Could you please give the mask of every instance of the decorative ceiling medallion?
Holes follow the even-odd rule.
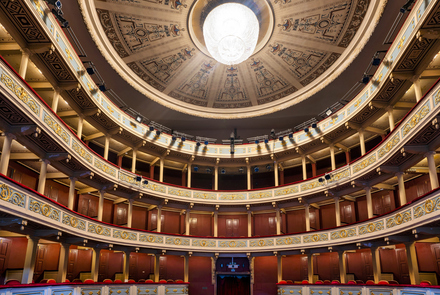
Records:
[[[386,0],[313,0],[306,2],[270,0],[248,0],[245,4],[255,13],[260,25],[256,48],[253,55],[238,65],[226,65],[218,62],[210,56],[203,38],[203,24],[211,11],[221,4],[236,1],[218,0],[138,0],[134,1],[114,0],[110,2],[87,0],[78,0],[86,23],[92,36],[103,55],[117,72],[136,89],[149,98],[169,108],[192,115],[211,118],[232,119],[258,116],[284,109],[306,99],[326,86],[344,71],[365,45],[378,22],[386,4]]]

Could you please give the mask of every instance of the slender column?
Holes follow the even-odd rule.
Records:
[[[189,207],[186,211],[185,220],[185,233],[186,235],[190,235],[190,210]]]
[[[47,174],[47,166],[49,163],[49,161],[45,159],[42,159],[41,163],[39,179],[37,192],[38,191],[40,194],[44,194],[45,190],[45,186]]]
[[[307,255],[308,273],[308,279],[309,283],[313,283],[314,272],[313,267],[313,255],[312,253],[308,253]]]
[[[381,270],[380,259],[379,248],[377,247],[371,247],[372,260],[372,264],[373,270],[374,281],[376,284],[380,281],[381,277]]]
[[[278,168],[278,164],[275,160],[274,162],[274,172],[275,186],[279,186],[279,177]]]
[[[77,134],[78,138],[80,138],[81,140],[82,135],[84,119],[83,115],[80,114],[78,118]]]
[[[54,112],[57,113],[57,111],[59,100],[60,95],[59,91],[55,90],[54,91],[52,105],[51,107]]]
[[[134,173],[136,172],[136,163],[137,153],[137,149],[133,149],[132,158],[132,163],[131,172]]]
[[[306,156],[304,155],[302,155],[302,168],[303,176],[303,180],[306,180],[307,178],[306,162]]]
[[[162,206],[160,205],[158,206],[157,207],[157,230],[155,231],[160,232],[161,232],[161,216]]]
[[[183,256],[184,260],[184,282],[189,282],[189,256],[190,255],[186,254]]]
[[[94,248],[92,254],[91,274],[91,279],[95,282],[99,281],[98,280],[99,271],[99,267],[100,261],[99,263],[100,257],[100,253],[101,249],[99,248]]]
[[[432,151],[425,154],[426,159],[427,158],[429,170],[429,175],[430,179],[431,187],[432,190],[437,188],[439,187],[439,183],[437,175],[437,171],[435,162],[434,155],[437,153],[434,151]]]
[[[67,273],[68,260],[70,244],[62,243],[61,244],[59,256],[59,260],[57,278],[57,283],[61,283],[65,282]]]
[[[316,163],[311,163],[312,169],[312,177],[316,177],[317,174],[316,170],[317,171],[316,167]]]
[[[277,256],[277,282],[280,282],[282,279],[282,256],[283,255],[279,254]]]
[[[130,251],[126,250],[128,251],[124,251],[123,271],[123,280],[124,282],[128,282],[129,276],[129,267],[130,255]]]
[[[74,177],[69,177],[70,181],[69,191],[68,200],[68,208],[71,210],[73,210],[74,206],[75,188],[75,183],[77,179]]]
[[[100,221],[104,220],[103,219],[103,212],[104,198],[105,192],[104,190],[100,190],[99,193],[100,193],[98,207],[98,215],[97,219]]]
[[[373,208],[371,192],[371,188],[369,187],[365,187],[366,195],[367,206],[367,210],[368,218],[372,218],[373,216]]]
[[[22,279],[21,283],[24,284],[28,284],[32,283],[35,265],[36,259],[37,250],[38,246],[39,238],[36,238],[27,236],[28,240],[27,248],[26,249],[26,253],[23,271]]]
[[[304,205],[305,209],[305,217],[306,231],[310,231],[310,208],[309,204],[306,204]]]
[[[340,281],[342,284],[346,284],[347,283],[346,274],[346,268],[345,255],[345,251],[338,251],[339,264],[340,280]]]
[[[281,234],[281,211],[278,207],[276,210],[276,234],[279,235]]]
[[[19,75],[21,76],[24,81],[26,76],[27,71],[30,54],[25,50],[23,50],[22,53],[20,65],[19,70]]]
[[[103,154],[104,159],[108,160],[109,147],[110,137],[111,136],[107,135],[106,134],[105,139],[104,154],[104,156]]]
[[[419,102],[423,95],[422,92],[420,83],[420,79],[418,79],[413,82],[414,89],[415,91],[416,101]]]
[[[408,267],[409,271],[410,281],[412,285],[416,285],[420,284],[419,268],[418,267],[417,256],[415,246],[415,242],[411,242],[409,243],[405,243],[407,257]]]
[[[8,133],[4,136],[4,140],[0,161],[0,173],[6,175],[8,169],[10,156],[12,141],[16,138],[15,135],[11,134],[12,133]]]
[[[214,237],[218,237],[218,212],[216,209],[214,212]]]
[[[330,148],[331,164],[332,170],[335,170],[336,168],[335,156],[335,152],[334,145],[332,144],[328,147]]]
[[[406,204],[407,202],[405,187],[403,176],[403,173],[401,172],[397,172],[396,175],[398,182],[399,195],[400,201],[400,205],[402,206]]]
[[[252,213],[249,209],[248,212],[248,237],[252,237]]]
[[[133,211],[133,205],[134,199],[129,199],[128,205],[127,220],[127,227],[130,228],[132,227],[132,221],[133,217],[132,219]]]
[[[341,226],[340,209],[339,197],[334,197],[335,205],[336,224],[336,226]]]
[[[192,169],[192,165],[190,162],[188,165],[188,171],[187,169],[188,174],[187,179],[187,187],[190,188],[191,188],[191,177]]]
[[[347,166],[351,161],[350,152],[349,151],[345,151],[346,161]]]
[[[391,106],[387,111],[388,115],[389,123],[390,132],[394,130],[395,126],[394,116],[393,112],[393,108]]]
[[[160,262],[160,254],[155,254],[154,267],[154,282],[159,282],[159,278]]]
[[[214,170],[214,190],[218,190],[218,165],[215,165]]]
[[[247,189],[250,190],[252,186],[251,185],[251,169],[250,165],[247,165]]]
[[[162,182],[163,182],[164,170],[164,159],[162,156],[159,161],[160,163],[160,170],[159,181]]]
[[[364,132],[361,128],[359,131],[358,129],[359,140],[360,138],[360,143],[361,155],[363,156],[366,152],[365,141],[364,136]]]

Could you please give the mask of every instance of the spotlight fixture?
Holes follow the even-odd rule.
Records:
[[[211,172],[212,174],[212,171],[209,167],[208,169],[207,167],[206,172],[210,174]]]
[[[293,137],[293,133],[291,133],[288,135],[289,139],[292,139]]]
[[[309,132],[309,128],[307,126],[305,129],[304,127],[304,132],[308,133]]]
[[[238,169],[239,173],[244,173],[244,169],[241,167]]]
[[[187,140],[186,139],[185,137],[181,137],[181,141],[183,142]]]
[[[259,172],[259,167],[254,167],[254,171],[255,173]]]
[[[364,74],[361,81],[363,84],[368,84],[370,80],[370,76],[366,74]]]
[[[317,128],[317,123],[313,123],[312,125],[311,123],[311,127],[315,129]]]
[[[98,86],[99,90],[103,92],[107,91],[106,87],[104,83],[103,83],[99,85]]]
[[[196,146],[200,147],[199,146],[202,144],[200,142],[196,142]]]
[[[136,181],[139,182],[143,179],[142,178],[141,176],[136,176]]]
[[[372,66],[379,66],[380,64],[381,59],[378,57],[373,57],[372,62]]]
[[[91,66],[90,66],[86,68],[86,70],[89,75],[93,75],[95,72],[94,68]]]
[[[255,140],[255,144],[259,144],[259,140]]]
[[[226,172],[226,171],[223,167],[221,170],[221,174],[225,174]]]
[[[261,135],[263,136],[259,136],[247,138],[247,140],[249,143],[253,143],[258,144],[263,141],[266,143],[268,143],[269,139],[268,141],[268,135]]]
[[[264,140],[265,144],[268,144],[269,141],[270,140],[266,139]]]
[[[154,131],[154,127],[150,126],[149,129],[149,131],[152,131],[150,132]]]
[[[271,129],[270,134],[271,138],[275,139],[276,137],[275,133],[275,129]]]
[[[207,145],[209,144],[209,141],[204,141],[204,144]]]
[[[333,113],[331,109],[328,109],[325,111],[325,115],[328,116],[332,115],[332,113]]]
[[[157,130],[156,133],[157,136],[160,136],[161,132],[162,131]]]
[[[331,175],[329,174],[325,174],[324,178],[327,180],[330,180],[331,179]]]
[[[143,118],[139,115],[136,116],[136,121],[140,123],[142,122]]]
[[[204,145],[213,144],[217,142],[217,139],[213,138],[204,137],[198,136],[196,136],[196,141],[197,141],[204,144]]]
[[[194,166],[193,170],[196,172],[200,169],[199,168],[198,166]]]
[[[266,168],[269,172],[272,168],[270,165],[267,165]]]
[[[322,178],[320,178],[317,180],[321,183],[324,182],[324,178],[320,177]]]
[[[283,141],[284,139],[283,135],[282,137],[281,135],[279,138],[279,141]]]
[[[176,141],[177,139],[177,137],[173,135],[172,137],[172,141]]]
[[[143,184],[145,185],[148,185],[148,180],[143,180]]]

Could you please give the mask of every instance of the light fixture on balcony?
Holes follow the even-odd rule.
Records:
[[[212,57],[221,63],[228,65],[236,65],[248,59],[253,53],[257,44],[259,33],[259,22],[254,12],[245,5],[237,3],[226,3],[214,8],[208,15],[203,25],[203,34],[207,48]]]

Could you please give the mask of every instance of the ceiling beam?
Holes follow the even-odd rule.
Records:
[[[67,178],[69,177],[65,174],[60,172],[54,172],[52,173],[47,173],[46,178],[49,179],[54,179]]]
[[[78,113],[77,112],[73,110],[68,110],[70,111],[63,111],[56,114],[61,118],[66,117],[71,117],[78,116]]]
[[[30,152],[26,152],[24,153],[11,153],[10,156],[10,160],[40,160],[40,157]]]
[[[117,154],[118,158],[120,156],[126,155],[125,154],[131,150],[132,150],[132,147],[127,147],[121,151]]]
[[[89,188],[80,189],[78,192],[78,194],[84,194],[91,193],[99,190],[97,188],[87,187]]]
[[[93,140],[104,136],[106,135],[102,132],[97,132],[99,133],[92,134],[88,136],[85,137],[84,140],[85,141]]]

